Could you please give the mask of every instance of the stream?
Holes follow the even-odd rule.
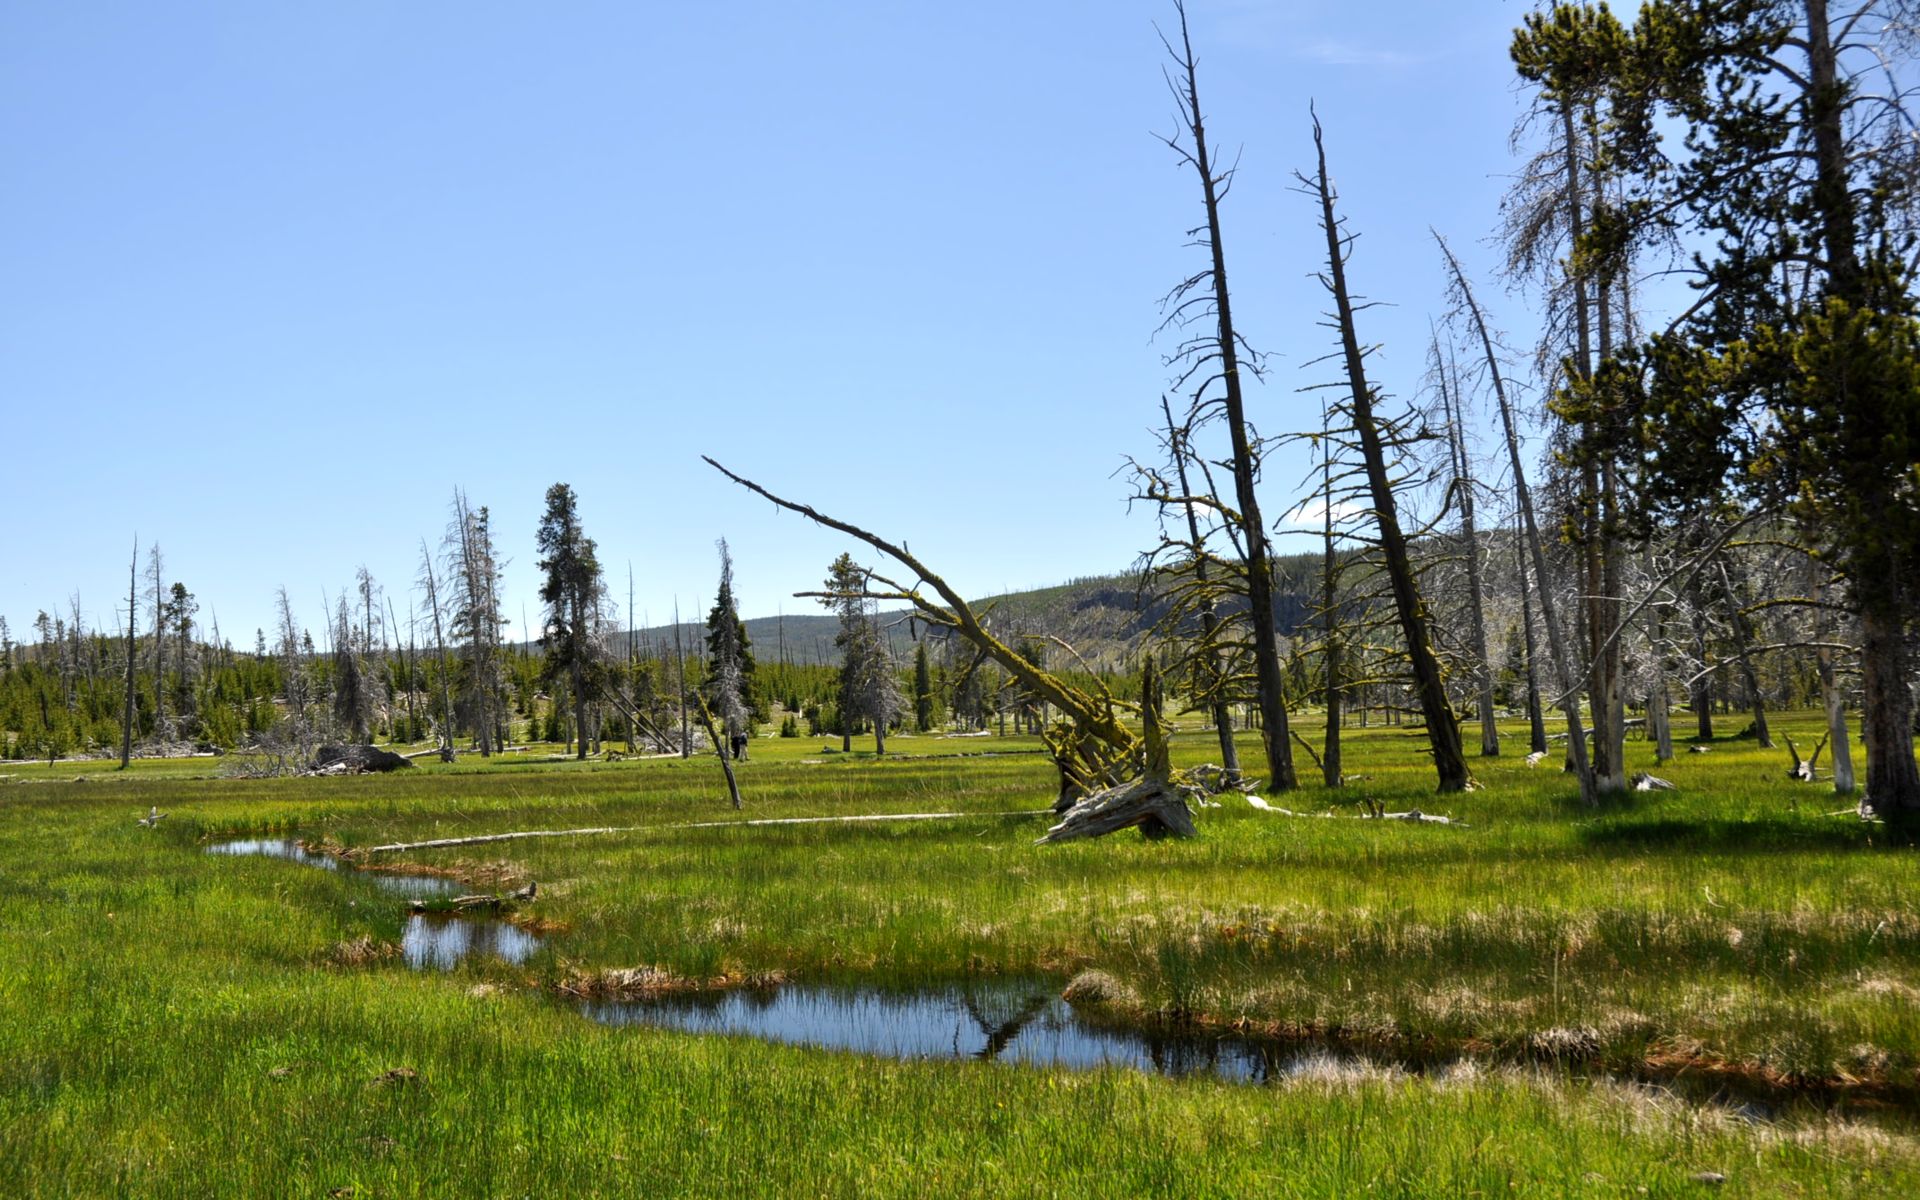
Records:
[[[526,962],[542,945],[542,940],[493,914],[417,913],[407,915],[400,944],[403,961],[415,970],[450,970],[469,958],[490,958],[516,965]],[[344,868],[338,859],[305,849],[292,839],[267,838],[232,840],[208,845],[205,853],[217,855],[269,857],[339,873],[342,877],[361,881],[404,902],[449,897],[461,891],[458,882],[445,877]]]
[[[1046,979],[992,979],[914,991],[838,985],[786,985],[772,989],[731,988],[629,1000],[594,999],[572,1002],[576,1011],[601,1024],[742,1037],[903,1060],[975,1060],[1083,1070],[1117,1067],[1174,1078],[1202,1078],[1248,1084],[1418,1076],[1444,1078],[1458,1069],[1473,1070],[1495,1065],[1459,1057],[1412,1062],[1372,1057],[1339,1047],[1188,1028],[1111,1026],[1084,1019],[1059,996],[1060,982]],[[492,914],[409,913],[401,937],[402,958],[410,969],[446,971],[475,958],[525,964],[544,941]],[[1778,1120],[1789,1108],[1840,1116],[1857,1106],[1847,1097],[1754,1092],[1708,1078],[1681,1076],[1650,1084],[1596,1071],[1540,1063],[1542,1071],[1602,1081],[1717,1109],[1743,1120]],[[424,900],[456,894],[460,884],[445,877],[352,869],[332,857],[306,850],[290,839],[243,839],[208,845],[207,854],[270,857],[340,874],[400,900]]]

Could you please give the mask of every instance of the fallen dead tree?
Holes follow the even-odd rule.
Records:
[[[511,910],[519,904],[532,902],[537,896],[537,883],[531,881],[524,887],[508,894],[478,894],[455,897],[447,900],[414,900],[409,902],[409,910],[418,913],[464,913],[478,911],[499,912]]]
[[[972,818],[1024,818],[1050,815],[1050,810],[1017,810],[973,813],[954,812],[745,819],[627,826],[585,827],[551,830],[526,830],[382,845],[346,851],[342,857],[357,859],[375,855],[487,844],[517,840],[612,835],[644,832],[749,827],[788,826],[843,823],[854,824],[923,821]]]
[[[1468,828],[1466,823],[1444,815],[1425,813],[1417,809],[1400,812],[1388,812],[1375,800],[1363,799],[1362,804],[1366,811],[1355,814],[1327,812],[1313,813],[1299,812],[1271,804],[1260,796],[1249,796],[1249,804],[1258,810],[1292,818],[1374,820],[1443,825]]]
[[[957,591],[902,545],[893,544],[864,529],[783,497],[705,457],[704,461],[738,485],[793,513],[862,541],[913,573],[914,583],[905,584],[868,569],[858,599],[912,605],[918,619],[959,636],[975,649],[977,659],[992,659],[1030,693],[1064,715],[1042,735],[1058,771],[1060,783],[1054,809],[1065,818],[1043,841],[1095,835],[1138,825],[1152,835],[1163,831],[1190,837],[1193,831],[1184,796],[1170,781],[1162,745],[1156,764],[1154,751],[1140,741],[1122,719],[1122,705],[1102,687],[1091,693],[1055,677],[997,638]],[[847,598],[809,591],[801,597],[836,599]],[[1088,831],[1056,834],[1067,828]]]

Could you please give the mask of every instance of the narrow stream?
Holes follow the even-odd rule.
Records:
[[[492,914],[415,913],[407,917],[402,933],[401,950],[404,963],[416,970],[449,970],[470,958],[491,958],[517,965],[525,962],[541,947],[541,939]],[[310,852],[291,839],[240,839],[208,845],[205,852],[216,855],[273,857],[310,867],[340,872],[343,878],[361,881],[404,902],[450,896],[462,891],[457,881],[445,877],[362,870],[341,870],[342,864],[331,856]]]
[[[1083,1020],[1058,994],[1057,980],[985,980],[915,993],[847,986],[789,985],[770,990],[728,989],[637,1000],[589,1000],[575,1005],[585,1017],[611,1026],[643,1026],[697,1034],[721,1034],[905,1060],[981,1060],[1083,1070],[1116,1067],[1177,1078],[1198,1077],[1253,1084],[1303,1080],[1444,1076],[1458,1068],[1475,1069],[1469,1060],[1390,1061],[1331,1047],[1227,1033],[1159,1028],[1114,1028]],[[523,964],[542,947],[542,939],[494,916],[415,912],[406,918],[401,941],[402,958],[411,969],[445,971],[476,957]],[[1717,1108],[1741,1120],[1771,1121],[1798,1111],[1826,1117],[1885,1107],[1840,1096],[1736,1093],[1723,1081],[1682,1076],[1651,1085],[1574,1069],[1570,1074]],[[459,892],[458,882],[442,877],[351,870],[340,873],[397,897],[425,899]],[[208,854],[272,856],[315,868],[339,871],[343,864],[284,839],[248,839],[209,845]]]

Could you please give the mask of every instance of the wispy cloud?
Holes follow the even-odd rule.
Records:
[[[1372,22],[1362,20],[1363,35],[1354,38],[1352,20],[1334,20],[1330,12],[1301,7],[1297,0],[1222,0],[1211,11],[1210,34],[1226,44],[1277,52],[1299,60],[1335,67],[1360,67],[1384,70],[1405,68],[1442,58],[1448,50],[1437,45],[1416,51],[1390,45],[1385,38],[1369,38],[1368,24],[1377,24],[1380,32],[1404,39],[1408,32],[1405,21],[1395,24],[1374,13]]]
[[[1316,38],[1298,47],[1296,51],[1297,56],[1327,65],[1340,66],[1359,66],[1381,68],[1400,68],[1428,61],[1434,56],[1430,54],[1419,54],[1378,46],[1363,46],[1333,39]]]
[[[1280,519],[1280,523],[1286,526],[1305,529],[1318,529],[1323,526],[1327,509],[1317,498],[1309,498],[1287,511]],[[1336,526],[1365,514],[1369,510],[1363,503],[1336,500],[1332,506],[1333,520]]]

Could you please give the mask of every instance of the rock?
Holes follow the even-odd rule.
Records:
[[[386,772],[414,766],[410,760],[398,754],[360,743],[323,745],[316,750],[313,766],[315,770],[334,773]]]

